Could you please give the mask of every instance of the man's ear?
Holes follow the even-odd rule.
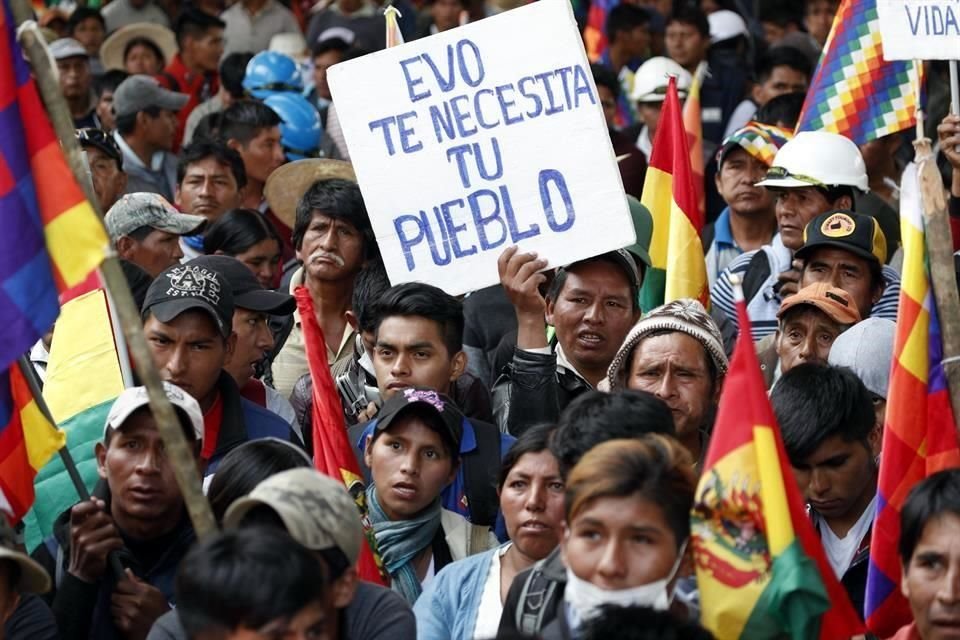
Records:
[[[179,183],[175,187],[174,199],[174,203],[178,208],[182,207],[181,196],[181,188]]]
[[[549,325],[554,326],[554,317],[555,303],[552,298],[545,298],[545,322]]]
[[[867,438],[870,454],[875,457],[879,456],[882,448],[882,425],[877,424],[875,422],[874,426],[870,431]]]
[[[358,320],[355,313],[351,310],[347,310],[345,313],[345,317],[348,323],[354,332],[359,332],[359,327]]]
[[[115,241],[118,257],[124,259],[129,260],[136,248],[137,242],[132,238],[123,234]]]
[[[838,209],[846,209],[851,210],[853,207],[853,198],[848,195],[843,195],[836,200],[833,204],[833,208]]]
[[[372,468],[372,456],[371,454],[373,437],[372,433],[366,437],[364,442],[363,453],[364,463],[368,468]]]
[[[334,581],[332,586],[333,594],[333,603],[335,609],[345,609],[352,601],[355,595],[359,579],[355,567],[349,567],[341,576]]]
[[[902,595],[909,600],[910,594],[910,589],[907,578],[909,565],[901,564],[901,577],[900,590]]]
[[[451,371],[450,382],[453,383],[460,377],[461,377],[466,370],[468,361],[468,356],[466,352],[461,350],[454,355],[451,362],[452,366]]]
[[[231,332],[231,334],[226,338],[225,343],[225,362],[228,362],[232,357],[235,352],[236,347],[238,338],[236,332]]]
[[[226,145],[230,148],[238,153],[240,153],[243,146],[238,140],[232,138],[226,141]]]
[[[106,446],[102,442],[97,442],[95,446],[95,455],[97,463],[97,471],[100,478],[105,479],[107,476],[105,466],[105,459],[107,452]],[[117,434],[113,433],[113,437],[117,437]]]

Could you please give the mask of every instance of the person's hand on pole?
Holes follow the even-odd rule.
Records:
[[[101,499],[94,498],[75,505],[70,512],[70,547],[68,573],[87,583],[97,582],[106,572],[109,554],[124,547],[116,526],[105,509],[105,504]]]
[[[539,259],[535,253],[519,253],[517,246],[506,248],[498,259],[498,270],[501,284],[516,312],[518,323],[517,346],[522,349],[533,349],[547,347],[545,316],[546,302],[538,287],[546,281],[546,276],[540,272],[547,264],[547,260]]]
[[[940,150],[944,155],[952,167],[952,175],[951,194],[960,198],[960,115],[949,113],[937,127],[938,138]]]

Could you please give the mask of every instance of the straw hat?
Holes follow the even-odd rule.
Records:
[[[156,44],[164,56],[164,66],[170,63],[178,51],[178,46],[174,32],[162,25],[151,23],[136,23],[122,27],[113,33],[105,40],[100,49],[100,58],[103,65],[106,70],[120,69],[125,71],[124,58],[124,51],[128,43],[135,38],[144,38]]]
[[[326,159],[304,159],[283,165],[271,173],[266,182],[264,189],[264,195],[273,213],[288,227],[293,228],[296,218],[297,206],[308,189],[317,181],[337,178],[355,182],[357,181],[352,165],[342,160]]]

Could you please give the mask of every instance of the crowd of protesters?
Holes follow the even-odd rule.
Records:
[[[24,553],[13,530],[0,526],[0,638],[454,640],[506,638],[582,639],[711,638],[700,625],[689,516],[736,336],[735,286],[742,287],[756,347],[792,469],[829,563],[862,618],[878,470],[900,285],[899,181],[913,131],[858,145],[835,133],[792,133],[838,5],[832,0],[773,2],[639,0],[612,7],[605,22],[606,51],[591,67],[636,230],[636,244],[547,271],[544,259],[511,246],[498,259],[500,284],[458,298],[419,282],[391,286],[350,160],[326,76],[329,67],[385,47],[385,18],[378,0],[114,0],[48,8],[40,19],[108,231],[141,309],[144,333],[221,531],[198,542],[143,386],[128,388],[113,403],[94,448],[99,479],[89,498],[62,512],[42,544]],[[709,68],[700,87],[707,228],[702,231],[711,305],[684,299],[642,311],[639,293],[649,269],[653,218],[640,199],[669,75],[684,98],[702,62]],[[960,636],[960,469],[935,474],[913,488],[901,513],[900,561],[914,622],[896,638],[926,640]],[[361,495],[314,469],[316,416],[303,321],[292,293],[305,288],[321,331],[348,438],[365,486]],[[407,40],[429,36],[518,6],[517,0],[397,0],[399,28]],[[960,221],[960,114],[948,114],[944,65],[927,66],[927,114],[952,214]],[[360,552],[374,541],[389,588],[359,579]],[[49,336],[30,354],[42,379]]]

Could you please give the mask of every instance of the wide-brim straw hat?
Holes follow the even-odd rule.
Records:
[[[125,70],[124,59],[124,51],[131,40],[138,38],[143,38],[155,43],[164,56],[164,66],[170,63],[178,51],[176,36],[170,29],[161,25],[152,23],[136,23],[122,27],[110,35],[103,43],[100,49],[100,59],[105,70]]]
[[[354,182],[357,181],[352,165],[348,162],[331,159],[305,159],[284,164],[271,173],[266,182],[264,189],[264,195],[271,209],[278,219],[292,229],[295,223],[297,206],[308,189],[317,181],[329,179],[342,179]]]

